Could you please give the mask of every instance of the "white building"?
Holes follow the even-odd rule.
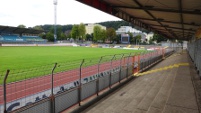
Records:
[[[141,41],[146,41],[146,39],[148,43],[149,41],[153,36],[155,34],[153,32],[147,33],[149,34],[146,33],[131,27],[132,26],[121,26],[120,29],[119,27],[117,31],[116,29],[116,34],[125,34],[129,32],[133,34],[134,37],[138,35],[141,35]]]
[[[147,37],[147,33],[143,32],[139,33],[134,33],[133,35],[134,37],[138,35],[141,35],[141,39],[142,43],[144,41],[146,41]]]
[[[99,24],[89,24],[85,26],[86,30],[86,34],[92,34],[93,32],[94,27],[96,26],[100,26],[102,30],[103,29],[106,30],[106,27]]]
[[[153,38],[154,33],[152,32],[151,32],[147,34],[146,38],[149,43],[149,40]]]
[[[133,34],[134,37],[138,35],[141,35],[141,41],[145,41],[147,38],[147,34],[141,31],[131,27],[132,26],[121,26],[120,29],[119,27],[117,31],[116,29],[116,33],[117,35],[120,34],[125,34],[129,33],[129,32]]]
[[[132,26],[121,26],[120,29],[119,27],[117,31],[116,29],[116,34],[124,34],[129,32],[135,34],[142,33],[142,32],[136,29],[131,27]]]

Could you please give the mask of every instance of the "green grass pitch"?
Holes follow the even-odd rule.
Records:
[[[100,58],[102,56],[107,55],[111,55],[125,53],[133,53],[138,51],[139,52],[138,50],[125,50],[121,49],[105,48],[100,48],[80,47],[63,47],[59,46],[49,47],[41,47],[37,46],[35,47],[0,47],[0,71],[5,71],[8,69],[12,70],[13,69],[23,69],[35,67],[45,65],[54,63],[59,62],[63,62],[74,61],[84,59]]]

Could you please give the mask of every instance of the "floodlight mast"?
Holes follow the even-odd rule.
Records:
[[[56,31],[57,27],[56,29],[57,25],[56,23],[57,17],[57,0],[53,0],[54,8],[54,41],[56,44],[57,38],[57,29]]]

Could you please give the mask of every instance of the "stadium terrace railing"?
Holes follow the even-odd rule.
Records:
[[[1,80],[4,78],[3,84],[0,90],[1,95],[0,100],[0,107],[1,113],[13,112],[24,113],[38,113],[42,111],[45,113],[57,113],[65,110],[72,106],[77,105],[81,106],[82,102],[99,95],[111,89],[114,85],[122,82],[122,80],[126,80],[132,76],[133,74],[141,72],[170,55],[175,51],[172,49],[158,49],[158,50],[142,52],[141,53],[119,54],[114,55],[110,56],[103,56],[99,59],[84,59],[81,61],[75,61],[63,63],[57,63],[40,67],[24,70],[9,70],[5,73],[1,72],[0,74]],[[45,75],[47,76],[40,76]]]
[[[201,39],[200,39],[198,40],[197,40],[193,42],[188,43],[188,52],[192,60],[193,61],[197,71],[200,77],[201,80]]]

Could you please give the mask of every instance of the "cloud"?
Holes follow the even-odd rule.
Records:
[[[1,0],[0,11],[0,25],[17,26],[20,24],[23,24],[28,27],[32,27],[36,25],[53,24],[54,24],[54,9],[53,0]],[[57,11],[57,23],[62,25],[69,24],[78,24],[82,22],[85,23],[92,23],[110,20],[121,20],[117,18],[100,11],[91,7],[85,5],[74,0],[58,0]]]

